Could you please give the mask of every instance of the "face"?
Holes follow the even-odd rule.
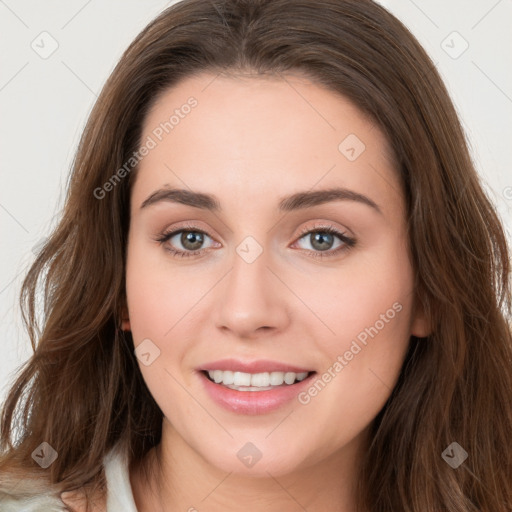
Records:
[[[282,78],[232,77],[204,74],[184,80],[161,96],[145,120],[141,144],[147,145],[132,188],[126,279],[127,312],[142,376],[164,415],[164,435],[189,448],[196,458],[224,471],[263,476],[285,474],[343,456],[361,446],[368,427],[387,400],[397,380],[411,334],[424,337],[427,328],[414,306],[413,273],[409,257],[403,194],[387,142],[379,129],[346,99],[296,74]]]

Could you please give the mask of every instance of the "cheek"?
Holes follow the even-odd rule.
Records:
[[[180,331],[185,323],[179,321],[186,313],[185,307],[194,303],[194,286],[187,286],[187,279],[178,273],[170,280],[166,277],[169,273],[168,268],[162,268],[162,262],[148,260],[149,251],[134,243],[129,248],[126,273],[126,289],[131,331],[141,373],[148,389],[165,416],[179,425],[183,418],[194,413],[194,407],[179,382],[188,384],[188,376],[184,381],[178,370],[183,361],[189,341],[186,332]],[[149,364],[145,364],[142,353],[147,351],[151,354]]]
[[[326,348],[332,354],[339,350],[348,349],[352,340],[359,340],[363,343],[374,335],[384,344],[389,340],[395,343],[408,339],[411,317],[413,273],[406,251],[396,252],[391,245],[387,250],[376,251],[370,255],[353,258],[350,265],[332,277],[322,296],[319,289],[316,293],[319,309],[325,322],[335,334],[331,337]]]
[[[172,271],[166,258],[151,256],[157,251],[151,251],[143,244],[136,241],[129,246],[126,274],[126,290],[131,332],[140,370],[147,385],[158,404],[164,411],[169,403],[183,402],[181,407],[188,407],[183,391],[177,380],[187,385],[191,384],[191,374],[183,375],[181,371],[182,364],[190,367],[189,357],[193,350],[195,330],[188,328],[197,324],[194,319],[198,301],[211,285],[205,282],[204,285],[194,277],[192,272]],[[146,352],[146,346],[151,354],[151,361],[149,365],[144,364],[141,354]]]
[[[409,342],[408,319],[411,305],[394,303],[395,307],[381,309],[382,304],[376,299],[364,312],[359,313],[358,325],[352,325],[347,314],[347,324],[351,325],[344,330],[341,323],[336,324],[337,333],[336,341],[319,347],[326,357],[324,365],[316,380],[299,398],[299,402],[304,405],[304,413],[309,418],[313,417],[319,425],[324,425],[322,436],[328,446],[342,446],[359,434],[372,422],[384,406],[397,382]],[[383,319],[371,312],[381,313],[385,314]],[[364,316],[367,320],[359,323]]]
[[[162,259],[151,261],[147,257],[151,252],[133,244],[129,249],[127,262],[126,277],[126,290],[131,329],[135,344],[146,338],[164,339],[166,334],[185,312],[184,305],[193,303],[194,288],[183,274],[178,272],[173,275],[172,280],[168,279],[169,269],[163,266]]]
[[[325,306],[322,310],[324,320],[336,334],[323,337],[320,348],[326,356],[324,373],[319,376],[329,382],[318,394],[324,397],[316,402],[325,411],[337,410],[342,417],[345,413],[352,418],[358,417],[362,422],[371,420],[383,406],[396,383],[409,344],[412,308],[412,293],[413,273],[405,251],[399,254],[391,250],[382,252],[374,259],[362,260],[331,285],[336,291],[324,297]]]

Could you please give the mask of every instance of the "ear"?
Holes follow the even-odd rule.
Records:
[[[430,315],[428,313],[428,309],[422,301],[416,298],[413,305],[413,311],[411,325],[411,335],[420,338],[424,338],[428,336],[432,333],[432,327],[430,319]]]

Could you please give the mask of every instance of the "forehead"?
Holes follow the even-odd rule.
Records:
[[[145,119],[141,142],[153,141],[152,148],[139,163],[134,194],[139,199],[156,187],[166,184],[208,191],[226,189],[240,197],[261,197],[271,191],[290,191],[310,189],[318,183],[323,187],[336,186],[351,186],[382,195],[383,181],[397,190],[399,186],[389,145],[378,127],[346,98],[319,85],[299,74],[264,77],[251,75],[231,76],[203,73],[183,80],[159,96]]]

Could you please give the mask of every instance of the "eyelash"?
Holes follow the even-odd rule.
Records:
[[[349,250],[356,245],[356,240],[341,232],[332,226],[328,225],[326,226],[315,226],[312,228],[304,228],[300,233],[298,240],[309,234],[316,233],[327,233],[337,236],[343,243],[343,245],[334,250],[324,251],[314,251],[308,250],[313,258],[326,258],[333,257],[342,252]],[[162,245],[172,238],[175,235],[182,232],[188,232],[199,233],[211,237],[204,231],[192,225],[187,225],[175,230],[164,232],[154,239]],[[202,249],[195,251],[185,251],[177,250],[171,247],[165,247],[165,250],[169,252],[173,257],[182,258],[192,257],[200,254],[206,249]]]

